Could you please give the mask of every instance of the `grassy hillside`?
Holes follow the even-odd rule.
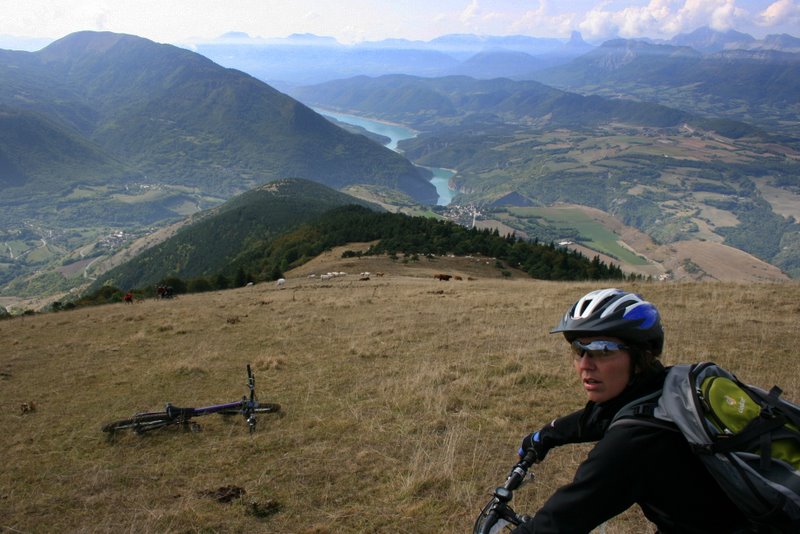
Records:
[[[526,240],[494,230],[478,230],[435,218],[384,212],[380,207],[306,180],[289,179],[273,182],[234,198],[220,207],[200,215],[171,237],[100,276],[90,287],[86,299],[78,299],[78,305],[94,300],[99,289],[102,303],[121,297],[112,285],[124,292],[131,288],[151,293],[156,284],[172,285],[189,283],[189,292],[240,287],[248,281],[255,282],[277,280],[287,271],[305,263],[326,251],[349,242],[376,242],[364,255],[389,255],[394,258],[401,254],[416,261],[447,255],[469,256],[474,255],[489,258],[510,277],[512,268],[541,280],[572,280],[625,279],[625,274],[618,266],[544,242]],[[361,255],[362,251],[349,251],[349,255]]]
[[[0,473],[0,524],[9,531],[40,532],[72,531],[357,533],[364,532],[464,532],[514,460],[520,436],[556,416],[584,404],[561,337],[546,334],[573,300],[597,285],[498,279],[477,265],[452,264],[444,257],[435,265],[376,264],[374,259],[338,260],[316,263],[289,275],[286,290],[268,284],[165,301],[145,301],[0,321],[0,336],[7,350],[0,352],[0,420],[5,466]],[[780,383],[789,399],[800,399],[800,383],[793,346],[800,287],[796,284],[685,284],[628,285],[659,305],[667,328],[666,362],[711,359],[734,370],[742,379],[765,386]],[[140,411],[159,409],[166,400],[182,406],[235,400],[245,392],[245,364],[253,364],[261,400],[282,403],[283,417],[262,416],[257,433],[249,435],[243,420],[201,419],[202,433],[167,431],[143,437],[123,436],[109,443],[99,430],[102,423]],[[557,487],[570,479],[586,448],[574,447],[554,451],[536,470],[538,480],[519,491],[515,501],[521,510],[535,510]],[[634,510],[608,524],[608,534],[644,532],[649,529]],[[360,283],[353,274],[325,282],[307,278],[309,272],[377,270],[386,274]],[[468,266],[475,281],[438,282],[430,272],[463,272]],[[230,485],[247,493],[229,503],[217,502],[212,493]],[[21,415],[20,404],[36,401],[36,411]]]
[[[272,182],[237,196],[219,207],[200,214],[176,234],[99,277],[91,287],[96,288],[109,283],[125,289],[155,284],[166,277],[175,276],[183,278],[207,277],[220,274],[230,277],[242,266],[252,273],[252,266],[236,259],[248,251],[253,255],[263,254],[263,248],[278,236],[314,219],[335,207],[353,204],[376,207],[365,202],[317,183],[299,179],[287,179]]]

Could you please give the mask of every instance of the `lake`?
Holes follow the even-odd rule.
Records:
[[[314,108],[316,112],[344,123],[360,127],[369,131],[391,139],[385,146],[397,152],[402,152],[397,148],[399,141],[416,137],[418,132],[402,125],[374,120],[355,115]],[[437,205],[447,205],[451,202],[455,192],[449,188],[449,180],[455,174],[454,170],[432,167],[424,167],[434,173],[431,182],[435,187],[438,195]]]

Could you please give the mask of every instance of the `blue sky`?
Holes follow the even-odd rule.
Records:
[[[231,31],[244,32],[254,37],[284,37],[294,33],[308,33],[334,37],[343,43],[399,38],[425,40],[452,33],[473,33],[483,35],[523,35],[565,38],[574,30],[580,31],[586,40],[597,42],[616,36],[628,38],[639,37],[668,38],[706,25],[719,30],[735,29],[760,38],[767,34],[788,33],[800,38],[800,0],[491,0],[96,0],[0,0],[0,36],[31,37],[55,39],[76,31],[99,30],[134,34],[160,42],[181,43],[211,39]]]

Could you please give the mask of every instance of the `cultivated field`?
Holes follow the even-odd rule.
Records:
[[[561,337],[546,334],[567,307],[594,285],[501,278],[492,266],[479,275],[479,264],[409,264],[372,259],[353,262],[313,263],[288,278],[285,289],[266,284],[228,291],[30,316],[0,322],[0,424],[4,466],[0,474],[0,532],[285,532],[289,533],[424,532],[467,533],[477,512],[513,463],[520,437],[553,417],[581,407],[584,402]],[[661,307],[667,332],[666,362],[713,360],[725,365],[747,381],[765,386],[780,383],[789,398],[800,399],[800,381],[794,341],[800,300],[800,285],[791,282],[742,285],[731,283],[652,283],[630,286]],[[235,400],[245,393],[245,364],[253,364],[261,400],[281,403],[283,416],[261,416],[257,432],[250,436],[242,419],[202,418],[203,432],[165,431],[144,436],[122,436],[110,443],[100,431],[102,423],[140,411],[160,409],[166,400],[178,405],[196,405]],[[557,486],[569,480],[586,447],[568,447],[552,452],[536,470],[537,480],[519,491],[514,500],[520,510],[534,511]],[[634,509],[606,525],[608,534],[653,532]],[[477,280],[438,282],[429,275],[434,270],[470,275]],[[352,274],[324,282],[306,277],[312,271],[347,270]],[[221,487],[246,492],[228,503],[219,501]],[[385,275],[358,282],[358,271],[381,269]],[[22,414],[21,404],[35,402],[35,410]]]

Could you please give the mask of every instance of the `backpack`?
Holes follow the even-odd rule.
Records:
[[[728,496],[743,512],[760,532],[800,532],[800,406],[780,398],[781,389],[775,386],[769,392],[741,382],[731,373],[713,363],[705,362],[692,365],[678,365],[670,368],[661,391],[636,400],[621,408],[608,427],[619,424],[640,424],[680,430],[692,449]]]

